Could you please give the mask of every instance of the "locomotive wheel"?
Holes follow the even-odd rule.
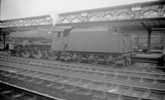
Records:
[[[30,57],[30,53],[27,51],[25,51],[21,53],[21,56],[26,58]]]
[[[40,50],[36,51],[37,50],[33,51],[33,57],[39,59],[42,57],[42,54]]]

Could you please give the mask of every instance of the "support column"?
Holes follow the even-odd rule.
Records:
[[[7,35],[3,34],[3,42],[4,48],[5,50],[6,42],[6,36]]]
[[[165,54],[165,34],[163,33],[162,37],[163,39],[163,43],[162,41],[163,45],[163,49],[162,53]]]
[[[151,47],[151,35],[152,31],[150,29],[148,32],[148,36],[147,47],[148,51],[150,51]]]
[[[143,22],[141,22],[142,26],[146,29],[148,33],[147,42],[147,51],[150,51],[151,47],[151,37],[152,29]]]

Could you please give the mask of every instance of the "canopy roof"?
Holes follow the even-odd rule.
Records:
[[[140,25],[147,29],[148,30],[164,30],[165,26],[165,2],[163,1],[158,1],[156,2],[140,3],[129,5],[120,6],[114,7],[104,8],[89,10],[75,12],[65,13],[59,15],[59,19],[55,25],[53,27],[53,21],[51,17],[49,15],[41,16],[26,18],[17,19],[0,21],[0,28],[2,32],[19,31],[28,30],[41,27],[49,30],[56,31],[63,31],[64,29],[68,29],[68,27],[74,28],[77,27],[85,27],[101,25],[115,25],[113,26],[126,25],[134,26],[136,27]]]

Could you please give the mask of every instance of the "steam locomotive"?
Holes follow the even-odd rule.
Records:
[[[96,64],[115,64],[117,63],[121,65],[127,65],[131,63],[130,59],[131,55],[132,44],[129,43],[131,43],[129,37],[127,37],[127,33],[125,36],[118,32],[113,32],[117,30],[110,30],[113,28],[110,26],[99,26],[85,27],[79,28],[67,26],[68,27],[55,27],[52,25],[39,25],[36,27],[37,26],[32,26],[27,28],[22,27],[16,28],[12,30],[7,30],[11,32],[10,33],[7,37],[7,43],[14,46],[11,50],[11,55],[20,57],[38,59],[55,60],[67,62],[93,63]],[[43,18],[45,19],[49,19],[50,15]]]

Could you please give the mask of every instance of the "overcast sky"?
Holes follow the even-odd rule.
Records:
[[[20,18],[25,17],[36,16],[48,14],[59,14],[59,13],[75,11],[89,9],[99,8],[104,7],[108,7],[118,5],[128,4],[133,3],[140,2],[153,1],[157,1],[155,0],[2,0],[1,3],[1,19],[7,19]]]

